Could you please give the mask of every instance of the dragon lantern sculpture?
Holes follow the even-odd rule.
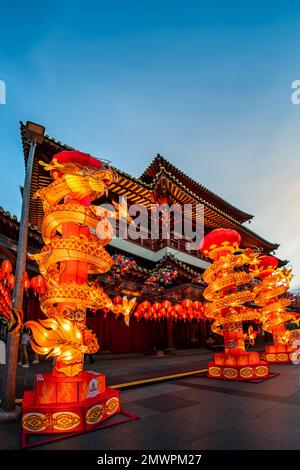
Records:
[[[204,316],[212,321],[212,331],[223,336],[225,353],[221,354],[215,354],[214,361],[208,364],[209,377],[237,380],[245,380],[269,377],[268,363],[260,360],[258,352],[245,352],[245,336],[243,332],[243,321],[259,320],[261,316],[259,310],[248,305],[256,298],[251,283],[258,274],[257,266],[259,253],[249,249],[240,249],[241,237],[235,230],[227,229],[217,229],[206,235],[200,245],[201,253],[212,259],[213,263],[207,268],[203,275],[203,279],[208,285],[205,289],[203,295],[207,301],[204,305]],[[253,332],[249,332],[249,342],[253,342]]]
[[[107,193],[109,186],[116,178],[114,171],[98,159],[77,151],[64,151],[54,156],[50,164],[40,163],[50,172],[53,182],[34,195],[42,200],[44,215],[41,228],[42,236],[45,244],[40,253],[31,256],[38,264],[45,286],[40,291],[41,308],[47,319],[37,322],[29,320],[26,324],[32,331],[32,347],[38,353],[55,359],[52,373],[38,374],[35,380],[34,391],[25,391],[23,403],[23,433],[71,432],[85,430],[96,426],[103,420],[120,410],[119,392],[105,386],[105,374],[83,371],[84,353],[95,353],[99,348],[96,336],[86,328],[86,308],[110,310],[117,315],[123,314],[127,325],[131,311],[135,304],[135,299],[123,298],[121,304],[115,305],[99,284],[89,279],[89,274],[98,274],[108,272],[114,262],[104,247],[113,238],[113,228],[109,218],[125,217],[131,220],[122,206],[114,203],[116,211],[109,211],[91,203]]]
[[[262,325],[263,329],[273,335],[274,345],[267,345],[264,355],[268,362],[291,362],[294,349],[291,343],[300,337],[300,329],[295,329],[290,331],[285,327],[286,323],[292,322],[296,321],[296,316],[291,312],[285,309],[290,305],[291,301],[286,294],[289,288],[292,277],[291,268],[278,268],[278,259],[273,256],[264,256],[260,258],[258,266],[259,272],[259,282],[253,291],[256,293],[255,303],[260,307]]]
[[[115,305],[99,285],[88,279],[88,274],[100,274],[110,270],[113,260],[104,248],[113,238],[113,227],[108,219],[113,213],[91,204],[93,200],[103,196],[116,177],[112,169],[104,165],[101,161],[81,152],[65,151],[55,155],[50,164],[43,164],[46,170],[50,170],[53,181],[50,185],[38,191],[34,197],[42,200],[44,215],[41,231],[45,245],[39,253],[31,256],[39,265],[40,272],[46,284],[46,289],[40,296],[42,310],[49,319],[38,322],[30,321],[25,324],[32,329],[33,338],[32,347],[38,353],[56,357],[55,369],[69,376],[77,375],[83,368],[83,353],[95,353],[98,349],[97,339],[90,331],[85,329],[86,309],[108,309],[116,313],[123,313],[128,324],[129,315],[135,301],[124,300],[122,305]],[[117,209],[116,216],[121,215]]]

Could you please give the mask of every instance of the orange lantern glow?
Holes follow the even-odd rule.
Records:
[[[267,363],[260,360],[258,353],[254,353],[256,364],[254,368],[240,366],[241,361],[245,365],[249,363],[251,357],[245,350],[243,327],[243,321],[256,320],[261,318],[260,310],[248,307],[247,303],[254,301],[256,294],[249,286],[251,281],[255,278],[258,272],[257,268],[259,253],[252,250],[242,250],[239,245],[242,237],[235,230],[223,229],[217,229],[205,236],[200,245],[201,252],[213,260],[213,264],[207,268],[203,275],[204,281],[208,284],[203,293],[207,302],[204,306],[204,316],[213,321],[212,326],[213,332],[223,335],[225,350],[224,355],[216,354],[214,361],[209,364],[209,377],[237,380],[247,380],[258,376],[269,377],[269,371]]]
[[[266,346],[264,357],[270,362],[279,362],[286,363],[291,362],[291,355],[294,349],[292,346],[294,339],[298,339],[300,333],[299,329],[289,331],[285,326],[286,323],[296,320],[296,315],[292,312],[285,310],[290,305],[291,301],[286,294],[292,277],[291,270],[286,268],[278,268],[278,260],[272,256],[264,256],[260,258],[258,268],[260,281],[255,287],[256,296],[255,303],[261,307],[262,318],[261,319],[263,329],[267,331],[273,335],[274,345]]]
[[[114,262],[104,247],[111,241],[113,235],[108,217],[122,218],[126,212],[122,206],[112,214],[91,203],[106,194],[111,183],[116,180],[116,173],[105,163],[87,154],[76,151],[63,151],[53,157],[50,163],[40,162],[53,178],[53,183],[38,190],[34,197],[41,199],[44,215],[41,228],[44,245],[40,253],[31,256],[39,265],[40,275],[33,278],[30,284],[40,297],[41,309],[48,318],[39,322],[31,321],[26,323],[32,332],[32,348],[39,354],[55,358],[52,373],[44,373],[35,378],[34,391],[25,391],[23,403],[23,432],[39,432],[44,433],[85,431],[95,427],[102,421],[120,410],[119,392],[106,386],[104,374],[83,370],[84,354],[94,354],[99,348],[96,336],[85,327],[87,309],[102,311],[105,315],[109,309],[116,315],[122,314],[127,325],[136,300],[118,296],[114,302],[104,291],[99,282],[92,280],[88,275],[100,275],[109,271]],[[32,417],[46,417],[38,422]]]
[[[86,309],[108,309],[117,315],[122,314],[127,324],[135,302],[124,297],[117,297],[114,302],[105,294],[101,286],[95,282],[88,281],[88,274],[100,274],[108,271],[112,264],[112,259],[103,247],[111,240],[113,234],[107,229],[110,225],[108,218],[109,212],[92,205],[92,201],[102,196],[115,178],[115,172],[100,161],[84,153],[75,151],[64,151],[54,156],[50,164],[41,163],[50,172],[54,180],[50,185],[39,190],[36,194],[42,201],[45,213],[41,228],[42,235],[45,245],[39,254],[35,254],[30,257],[38,262],[41,274],[30,281],[35,293],[39,294],[41,302],[41,308],[45,315],[54,319],[61,318],[73,322],[76,327],[83,328],[85,324]],[[82,370],[83,364],[73,367],[71,361],[62,360],[56,362],[55,367],[56,371],[72,376]],[[120,217],[117,209],[115,216]],[[105,237],[100,236],[105,232]]]

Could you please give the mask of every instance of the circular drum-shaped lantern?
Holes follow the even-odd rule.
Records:
[[[260,258],[259,259],[258,267],[259,271],[259,276],[260,280],[261,280],[269,276],[278,266],[278,261],[276,257],[272,256],[264,256]]]
[[[217,261],[220,257],[225,256],[237,249],[241,241],[241,237],[237,231],[230,229],[225,229],[221,228],[212,231],[206,235],[205,235],[200,244],[200,250],[203,255],[210,258]]]
[[[76,151],[62,151],[55,155],[54,155],[51,163],[54,163],[54,159],[59,163],[63,164],[68,163],[76,163],[82,166],[90,168],[102,168],[103,165],[101,161],[95,158],[88,154],[82,152]],[[62,175],[58,168],[54,170],[51,170],[50,174],[53,179],[56,179]]]

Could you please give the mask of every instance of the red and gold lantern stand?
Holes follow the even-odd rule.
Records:
[[[105,374],[83,371],[78,375],[73,377],[57,376],[51,373],[35,374],[34,389],[24,393],[23,406],[22,404],[23,414],[22,426],[24,434],[47,434],[83,432],[93,429],[98,426],[101,422],[120,411],[120,395],[118,391],[105,386]]]
[[[264,359],[270,363],[292,363],[292,359],[294,352],[295,354],[295,348],[291,345],[293,344],[273,344],[271,345],[267,345],[263,354],[262,355]]]
[[[96,337],[91,331],[86,329],[86,309],[109,309],[118,315],[123,314],[128,323],[130,312],[136,301],[129,301],[125,298],[121,305],[115,305],[99,284],[88,279],[88,274],[99,274],[110,270],[113,261],[103,247],[112,240],[113,233],[112,226],[107,218],[112,215],[105,210],[92,205],[92,201],[102,196],[115,177],[113,170],[97,159],[77,151],[68,151],[57,154],[49,165],[44,165],[46,170],[50,170],[54,182],[39,191],[36,196],[42,199],[44,214],[41,231],[45,245],[39,254],[31,256],[38,262],[41,275],[37,277],[33,283],[40,297],[42,310],[48,319],[37,322],[30,321],[25,324],[32,330],[32,346],[36,353],[54,358],[54,366],[51,373],[35,374],[34,389],[24,393],[22,415],[23,445],[28,446],[28,436],[34,434],[51,435],[86,432],[98,428],[104,420],[120,412],[127,415],[126,421],[137,418],[121,411],[119,391],[106,387],[105,374],[83,370],[84,354],[94,354],[99,347]]]
[[[291,301],[285,294],[289,287],[290,280],[292,276],[290,269],[284,268],[278,268],[278,260],[273,256],[264,256],[259,259],[258,267],[259,271],[259,283],[255,288],[256,294],[255,303],[261,307],[261,319],[263,329],[267,331],[273,335],[274,344],[266,346],[263,355],[264,359],[270,363],[292,363],[292,356],[295,352],[295,348],[292,344],[293,340],[300,339],[300,329],[288,331],[284,323],[296,320],[295,315],[285,309],[290,305]]]
[[[239,246],[242,237],[235,231],[228,229],[218,229],[211,232],[203,238],[200,247],[202,253],[213,260],[212,265],[207,268],[203,276],[204,281],[208,284],[203,294],[207,301],[204,305],[204,316],[213,321],[212,326],[213,332],[224,336],[224,353],[216,353],[213,360],[208,365],[208,377],[213,378],[243,381],[269,378],[269,367],[267,362],[261,360],[258,352],[246,352],[242,321],[259,320],[258,309],[252,309],[243,304],[253,301],[255,295],[248,286],[257,273],[255,269],[257,255],[251,250],[242,250]],[[247,269],[250,264],[254,269]]]

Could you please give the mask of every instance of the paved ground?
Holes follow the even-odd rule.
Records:
[[[176,355],[168,355],[161,357],[147,356],[135,354],[135,355],[102,355],[95,356],[95,364],[86,363],[85,369],[104,372],[107,376],[107,385],[113,385],[143,379],[165,375],[178,372],[185,372],[199,369],[205,367],[212,356],[212,353],[205,349],[199,349],[192,351],[177,351]],[[16,397],[22,397],[24,390],[33,388],[34,373],[50,371],[53,364],[49,361],[44,361],[37,365],[31,363],[29,369],[18,367],[17,374],[17,386]],[[1,385],[4,367],[0,364],[0,397],[2,388]]]
[[[186,378],[178,381],[148,386],[121,392],[123,409],[139,415],[140,419],[129,423],[79,436],[39,447],[39,449],[88,449],[92,450],[111,449],[192,449],[196,450],[217,449],[300,449],[300,367],[293,365],[272,365],[272,371],[280,372],[280,376],[259,384],[240,383],[203,378]],[[149,360],[149,370],[153,370],[153,360],[158,368],[163,369],[168,360],[168,368],[172,363],[175,370],[193,362],[197,366],[206,362],[206,357],[197,355],[168,358],[142,358],[139,371],[145,367],[145,360]],[[2,424],[0,426],[0,448],[19,449],[21,444],[20,423]],[[123,367],[128,374],[133,372],[133,367],[138,368],[138,358],[125,360]],[[108,360],[105,366],[105,372],[118,372]]]

